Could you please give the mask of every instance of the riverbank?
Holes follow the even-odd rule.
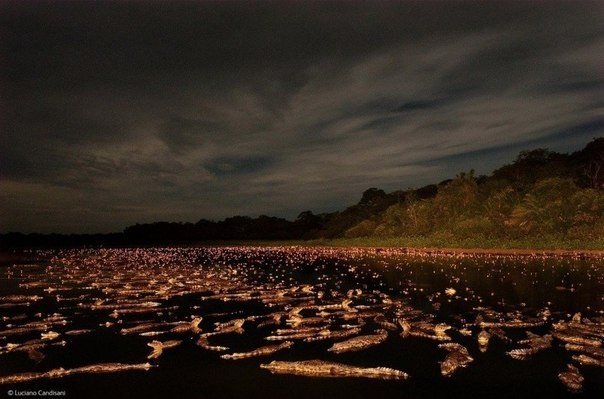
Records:
[[[348,247],[374,249],[399,249],[410,254],[439,254],[446,255],[450,254],[469,255],[485,255],[508,256],[548,256],[571,257],[604,257],[604,250],[582,249],[573,250],[569,249],[543,249],[509,248],[482,248],[438,247],[418,247],[375,245],[359,245],[355,246],[345,245],[316,245],[321,246],[340,248]]]
[[[500,240],[464,240],[438,239],[430,237],[408,237],[386,238],[364,237],[360,238],[345,238],[302,240],[246,240],[204,241],[184,243],[167,242],[163,243],[139,245],[95,246],[85,246],[88,248],[167,247],[227,246],[294,247],[370,248],[379,249],[398,249],[411,254],[465,254],[510,256],[519,255],[558,256],[573,256],[604,257],[604,238],[588,242],[584,241],[556,240],[552,239]],[[0,251],[0,265],[29,262],[39,260],[37,255],[29,249],[11,249],[5,248]]]
[[[500,242],[492,246],[478,245],[471,241],[444,242],[427,239],[420,239],[416,238],[411,240],[398,238],[383,239],[369,238],[339,238],[337,239],[297,240],[279,241],[237,241],[214,243],[200,243],[196,245],[233,246],[289,246],[351,248],[396,249],[413,254],[465,254],[510,256],[519,255],[555,256],[590,257],[604,257],[604,241],[584,243],[564,243],[547,241],[540,244],[531,243],[527,241],[509,241],[504,243]]]
[[[458,239],[431,237],[400,237],[390,238],[363,237],[359,238],[340,238],[324,240],[314,240],[305,242],[312,245],[346,246],[385,247],[402,247],[422,249],[428,248],[437,250],[454,249],[469,251],[468,250],[491,253],[496,252],[508,253],[512,251],[530,252],[541,251],[599,252],[604,253],[604,237],[598,240],[583,241],[579,240],[564,240],[548,238],[530,238],[519,240],[504,240],[479,238],[475,239]]]

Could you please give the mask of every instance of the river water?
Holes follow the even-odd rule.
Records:
[[[604,397],[604,367],[580,364],[564,338],[579,328],[597,349],[604,325],[604,258],[592,257],[497,256],[491,255],[410,253],[394,249],[271,247],[205,247],[197,248],[98,249],[37,252],[47,261],[1,267],[0,273],[0,377],[110,363],[135,364],[151,363],[151,369],[110,373],[78,373],[61,378],[17,380],[0,385],[0,394],[54,391],[71,398],[282,398],[503,397]],[[396,381],[360,378],[321,378],[273,373],[259,366],[275,360],[292,362],[315,359],[362,367],[388,367],[408,373],[409,379]],[[308,336],[290,339],[294,346],[268,355],[237,360],[224,360],[221,355],[252,350],[284,341],[278,335],[307,331]],[[385,328],[388,336],[384,341],[360,350],[337,354],[328,350],[334,343],[359,335],[373,334]],[[457,343],[466,348],[472,361],[444,377],[440,365],[448,353],[442,343]],[[532,335],[550,338],[551,344],[520,360],[509,355],[512,350],[531,346],[524,341]],[[572,393],[557,376],[574,364],[584,378],[582,389]],[[182,341],[176,347],[166,348],[159,358],[148,359],[151,340]],[[323,332],[351,330],[359,331],[345,338],[325,337]],[[491,336],[487,347],[480,347],[477,336],[483,330]],[[221,352],[197,344],[205,333],[207,346],[223,347]],[[187,327],[195,317],[202,317],[197,329]],[[34,351],[27,350],[27,343],[39,344]],[[241,328],[228,329],[240,319]],[[58,333],[38,342],[48,332]]]

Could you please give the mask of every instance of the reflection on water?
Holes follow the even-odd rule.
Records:
[[[46,264],[16,265],[0,269],[0,384],[8,389],[65,389],[71,397],[103,397],[109,386],[113,397],[160,397],[177,393],[184,397],[353,397],[406,395],[412,397],[477,395],[534,397],[538,395],[603,397],[604,391],[604,259],[592,257],[563,257],[411,254],[391,249],[365,249],[216,247],[208,248],[77,250],[43,253],[49,260]]]

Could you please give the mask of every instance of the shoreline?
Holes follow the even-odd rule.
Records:
[[[228,241],[185,243],[167,243],[159,245],[135,245],[113,246],[83,247],[25,248],[0,248],[0,265],[26,263],[43,260],[36,252],[40,250],[82,249],[141,248],[184,248],[207,247],[285,247],[342,249],[351,248],[367,250],[373,250],[377,252],[397,251],[407,255],[472,255],[495,256],[530,256],[549,257],[604,258],[604,250],[597,249],[527,248],[508,248],[496,247],[484,248],[480,247],[428,246],[397,245],[392,243],[364,243],[360,240],[358,244],[347,241],[334,240],[320,240],[302,241],[295,240],[273,241]]]
[[[532,256],[555,257],[575,257],[604,258],[604,250],[583,249],[579,250],[561,249],[537,249],[515,248],[474,248],[452,247],[418,247],[386,245],[335,245],[328,243],[281,243],[277,242],[263,243],[252,242],[254,243],[225,243],[218,245],[207,244],[199,245],[192,245],[191,247],[219,246],[230,247],[284,247],[317,248],[340,249],[353,248],[357,249],[374,250],[378,252],[390,250],[400,251],[409,255],[419,254],[436,255],[475,255],[498,256]]]
[[[554,249],[550,250],[538,249],[534,250],[530,249],[494,248],[444,248],[432,247],[428,248],[406,247],[380,247],[367,246],[359,248],[394,249],[402,250],[412,255],[413,253],[443,255],[482,255],[505,256],[545,256],[568,257],[604,257],[604,250],[576,250]]]

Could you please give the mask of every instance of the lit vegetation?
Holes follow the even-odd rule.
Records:
[[[604,248],[604,192],[602,185],[602,176],[592,174],[597,159],[604,160],[603,139],[591,142],[583,152],[570,155],[564,155],[542,150],[521,153],[515,163],[496,170],[491,177],[476,177],[473,172],[460,174],[454,179],[439,185],[434,196],[426,198],[418,198],[415,191],[401,193],[402,200],[348,228],[343,234],[344,238],[370,242],[379,241],[409,246],[553,248]],[[577,162],[582,157],[589,156],[589,161]]]
[[[0,236],[0,246],[13,247],[105,245],[112,246],[217,244],[224,243],[290,243],[310,245],[350,245],[469,248],[586,249],[604,250],[604,138],[597,138],[583,149],[571,154],[562,154],[542,149],[522,152],[515,161],[496,170],[489,176],[475,176],[473,171],[458,174],[454,179],[416,189],[402,190],[388,193],[376,188],[367,189],[358,203],[340,212],[316,214],[310,211],[301,212],[294,221],[262,215],[258,217],[236,216],[219,221],[201,220],[196,223],[161,222],[127,227],[123,233],[88,235],[50,235],[9,233]]]

